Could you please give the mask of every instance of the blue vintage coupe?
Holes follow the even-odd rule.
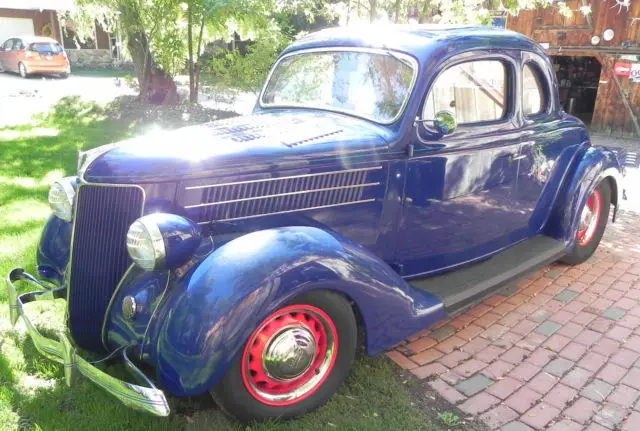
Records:
[[[77,174],[56,182],[48,194],[53,213],[45,225],[37,255],[39,278],[15,268],[7,277],[12,322],[22,317],[39,352],[64,366],[67,384],[82,374],[129,406],[159,415],[170,414],[166,394],[186,396],[210,392],[222,409],[243,421],[295,417],[323,405],[338,388],[350,371],[359,342],[373,356],[531,270],[557,260],[576,265],[591,257],[621,196],[621,168],[612,151],[591,145],[585,125],[560,109],[553,67],[541,47],[524,36],[495,28],[401,26],[386,28],[331,29],[312,34],[290,45],[274,64],[252,115],[146,136],[80,153]],[[43,297],[67,299],[67,331],[54,340],[42,335],[26,316],[24,304]],[[119,381],[82,358],[82,350],[121,358],[139,382]],[[21,279],[39,286],[36,291],[19,295],[14,286]],[[148,378],[138,366],[155,370]]]

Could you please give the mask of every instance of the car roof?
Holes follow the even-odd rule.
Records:
[[[59,44],[59,42],[53,38],[40,36],[21,36],[17,35],[17,36],[10,37],[6,39],[5,40],[5,41],[11,39],[20,39],[26,43],[55,43]]]
[[[496,27],[482,26],[450,25],[393,25],[368,25],[331,28],[312,33],[299,39],[287,48],[284,53],[305,49],[340,47],[352,47],[389,49],[403,52],[413,55],[421,61],[426,61],[432,52],[440,48],[451,54],[477,49],[517,49],[542,53],[542,49],[537,43],[522,34]]]

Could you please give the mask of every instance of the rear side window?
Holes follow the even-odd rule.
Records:
[[[523,114],[526,116],[531,116],[541,113],[545,108],[545,100],[541,76],[539,70],[534,66],[530,64],[525,64],[523,71],[523,93],[522,102]]]
[[[3,47],[6,51],[8,51],[12,50],[14,39],[8,39],[8,40],[4,42]]]
[[[56,43],[52,43],[40,42],[38,43],[33,43],[29,46],[29,50],[38,52],[41,54],[57,54],[62,52],[62,47]]]
[[[445,110],[453,112],[459,125],[465,124],[500,120],[505,116],[507,105],[507,69],[503,62],[495,60],[482,60],[462,63],[451,67],[439,76],[430,91],[423,110],[423,118],[432,119],[440,111]]]

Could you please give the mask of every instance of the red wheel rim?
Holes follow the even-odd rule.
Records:
[[[594,236],[598,226],[600,218],[602,205],[601,204],[601,196],[599,190],[594,190],[592,194],[589,197],[582,211],[577,234],[577,239],[580,246],[585,246],[590,243],[590,242]]]
[[[245,347],[242,358],[242,377],[245,387],[254,398],[265,404],[273,406],[284,406],[296,403],[308,397],[318,389],[329,375],[337,358],[338,340],[337,331],[331,319],[324,311],[309,305],[292,305],[280,309],[266,318],[250,337]]]

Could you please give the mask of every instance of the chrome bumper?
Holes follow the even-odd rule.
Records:
[[[78,372],[114,396],[126,405],[132,408],[160,416],[168,416],[170,412],[167,400],[163,392],[155,387],[152,383],[127,357],[127,348],[122,349],[122,354],[124,362],[130,372],[147,386],[140,386],[119,380],[105,373],[78,355],[75,349],[66,333],[60,332],[57,340],[44,337],[31,322],[24,312],[23,304],[37,300],[60,298],[66,298],[66,288],[52,289],[42,283],[19,267],[9,273],[6,280],[9,296],[10,318],[11,324],[15,325],[19,317],[23,318],[32,341],[39,352],[51,360],[64,365],[65,378],[66,384],[70,387]],[[25,280],[37,286],[39,290],[19,295],[13,283],[18,280]]]

